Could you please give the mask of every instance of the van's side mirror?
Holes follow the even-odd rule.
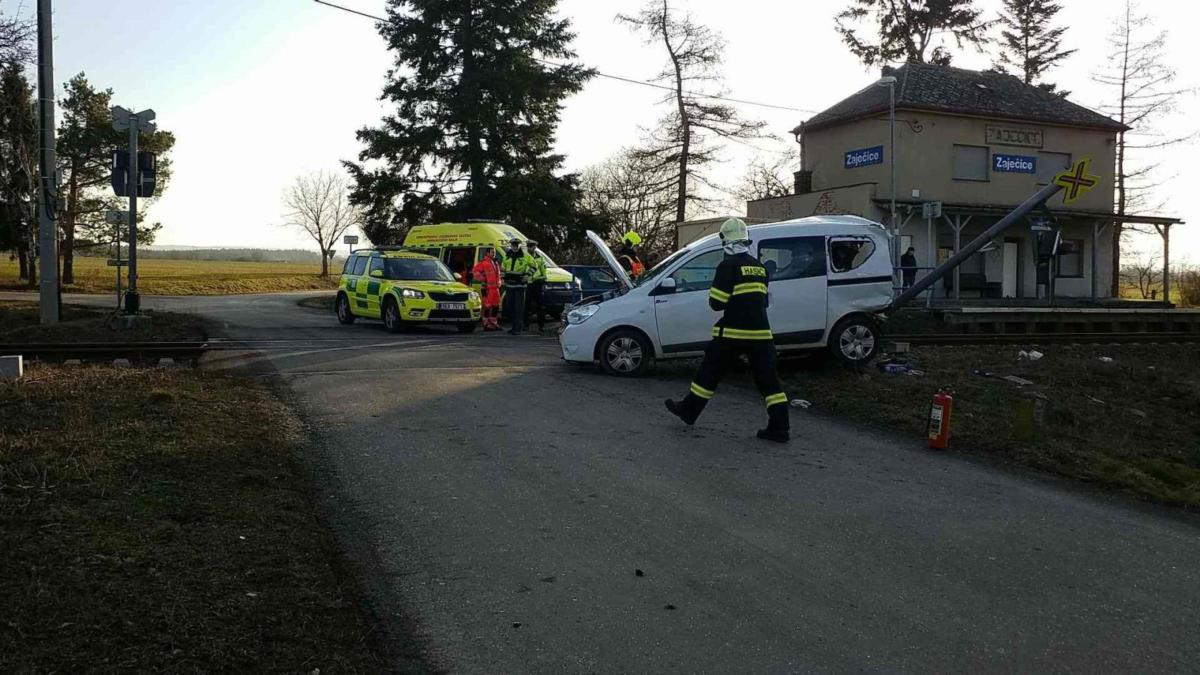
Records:
[[[662,294],[671,294],[676,292],[677,287],[676,280],[671,277],[666,277],[659,285],[657,291]]]
[[[369,276],[375,278],[383,278],[384,274],[382,269],[374,269],[369,272]]]

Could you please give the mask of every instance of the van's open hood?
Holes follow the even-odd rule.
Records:
[[[633,283],[626,271],[620,264],[608,245],[604,242],[602,238],[592,231],[588,230],[586,234],[588,238],[596,248],[609,266],[611,267],[616,278],[621,282],[625,289],[629,289],[633,288]]]

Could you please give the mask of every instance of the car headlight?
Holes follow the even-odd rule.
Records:
[[[474,291],[469,292],[469,298],[471,302],[479,302],[481,298],[479,293]]]
[[[567,318],[568,324],[578,324],[582,323],[591,317],[599,311],[599,304],[592,304],[573,309],[568,313]]]
[[[413,289],[405,288],[400,290],[402,297],[412,299],[422,299],[426,297],[423,291]]]

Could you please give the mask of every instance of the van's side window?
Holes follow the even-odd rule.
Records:
[[[342,273],[344,275],[348,275],[352,274],[353,266],[358,257],[353,255],[348,257],[344,265]]]
[[[762,241],[759,246],[759,259],[768,271],[770,282],[824,276],[826,272],[825,237],[794,237]]]
[[[863,238],[850,238],[831,238],[829,246],[829,259],[831,271],[836,272],[846,272],[858,268],[868,260],[875,251],[875,244],[871,239]]]
[[[361,256],[356,259],[352,275],[356,276],[360,276],[364,274],[368,260],[366,256]]]
[[[709,289],[715,276],[716,269],[724,257],[724,249],[717,249],[696,256],[672,273],[671,277],[676,281],[677,292],[701,291]]]
[[[382,257],[375,257],[370,259],[370,267],[368,273],[372,272],[376,270],[383,271],[384,269],[384,261]]]

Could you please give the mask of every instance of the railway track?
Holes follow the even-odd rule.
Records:
[[[0,344],[0,354],[23,356],[27,359],[58,360],[72,359],[91,360],[104,360],[120,358],[139,360],[166,358],[181,359],[196,359],[209,349],[209,342],[97,342],[95,343],[26,343]]]
[[[889,334],[885,336],[888,341],[908,342],[914,345],[948,346],[963,345],[1025,345],[1048,344],[1079,344],[1196,343],[1200,342],[1200,332],[1114,332],[1110,333],[1011,333],[989,334]]]

